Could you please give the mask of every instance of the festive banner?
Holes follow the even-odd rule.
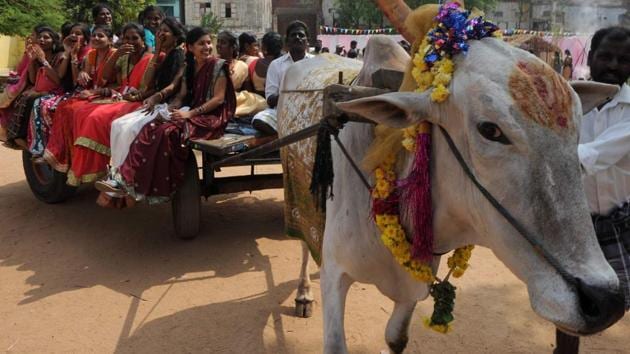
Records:
[[[506,36],[518,35],[522,34],[533,35],[544,37],[548,37],[552,36],[557,37],[564,37],[585,36],[589,36],[593,34],[580,33],[562,32],[540,31],[520,29],[508,29],[503,31],[503,35]]]
[[[332,34],[347,35],[345,34],[354,35],[362,35],[385,34],[392,34],[390,35],[398,34],[394,28],[388,28],[366,29],[361,29],[343,28],[327,26],[320,26],[320,34]]]

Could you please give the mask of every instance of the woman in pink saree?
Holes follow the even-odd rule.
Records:
[[[18,96],[14,98],[8,107],[0,111],[6,132],[6,145],[13,148],[26,147],[28,121],[35,99],[49,93],[61,93],[62,67],[68,63],[60,52],[62,49],[59,36],[52,28],[45,26],[37,27],[37,42],[27,47],[27,54],[32,59],[29,63],[27,69],[27,77],[21,92]],[[14,89],[20,90],[20,86]]]

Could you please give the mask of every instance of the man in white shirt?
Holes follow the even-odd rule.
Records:
[[[630,29],[619,27],[610,27],[597,31],[593,37],[588,58],[588,63],[593,81],[617,85],[622,88],[614,98],[584,115],[581,125],[578,153],[583,170],[583,182],[597,237],[605,256],[619,277],[620,285],[625,297],[626,309],[630,308],[630,131],[630,86],[626,83],[630,77]],[[579,348],[579,337],[572,337],[557,330],[557,347],[554,353],[577,353]]]
[[[305,23],[301,21],[292,21],[287,28],[286,37],[286,44],[288,49],[288,53],[272,61],[267,72],[265,87],[265,95],[269,108],[255,115],[251,122],[254,128],[267,134],[275,134],[277,130],[277,112],[276,108],[280,92],[280,86],[286,71],[295,62],[313,57],[313,55],[307,53],[308,47],[308,29]]]

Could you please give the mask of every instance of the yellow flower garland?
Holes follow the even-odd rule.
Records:
[[[412,246],[407,240],[405,231],[400,223],[399,215],[375,214],[375,221],[381,233],[381,239],[383,243],[390,251],[398,263],[408,271],[414,279],[427,283],[441,282],[434,277],[431,264],[423,264],[411,258],[411,250]],[[455,68],[453,61],[445,56],[435,62],[431,68],[424,62],[424,57],[431,49],[428,36],[426,36],[419,47],[418,51],[413,58],[412,76],[417,84],[416,92],[424,92],[432,88],[431,97],[432,102],[441,103],[448,99],[450,92],[447,88],[451,81]],[[376,200],[386,200],[395,189],[397,177],[395,170],[396,156],[391,155],[374,171],[376,184],[371,196]],[[470,245],[455,250],[452,256],[448,258],[447,264],[449,269],[449,274],[445,280],[452,274],[455,278],[461,277],[467,268],[474,246]],[[416,149],[416,138],[418,134],[430,132],[430,123],[422,123],[403,129],[402,145],[407,151],[414,153]],[[425,325],[441,333],[447,333],[450,329],[450,325],[445,325],[432,323],[431,318],[426,318]]]

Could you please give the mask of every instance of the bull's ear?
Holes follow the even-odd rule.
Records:
[[[583,114],[586,114],[594,108],[604,103],[609,100],[617,94],[619,90],[619,86],[589,81],[571,81],[570,84],[579,96],[581,101]]]
[[[396,92],[357,99],[349,101],[337,103],[338,108],[347,113],[356,114],[380,124],[396,128],[403,128],[424,120],[430,121],[431,101],[428,93]]]

